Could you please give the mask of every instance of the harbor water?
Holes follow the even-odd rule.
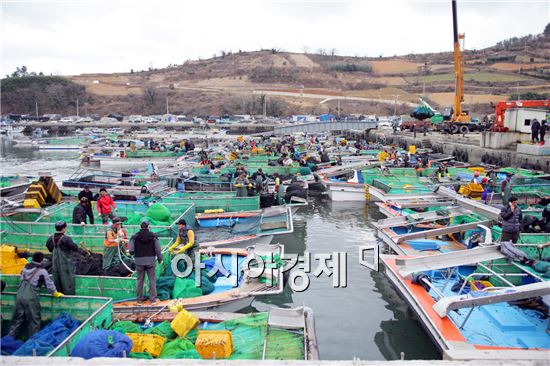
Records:
[[[356,358],[364,360],[399,360],[403,351],[405,359],[436,359],[441,357],[433,344],[418,322],[414,320],[410,311],[382,273],[371,271],[359,263],[360,247],[376,239],[369,222],[383,217],[373,204],[334,202],[322,198],[310,199],[309,205],[298,212],[294,218],[294,233],[281,236],[276,240],[285,245],[285,253],[302,255],[306,252],[311,252],[311,269],[315,271],[319,262],[315,260],[316,254],[329,254],[335,252],[347,252],[347,288],[333,288],[333,278],[322,273],[318,278],[309,273],[310,285],[304,292],[293,292],[288,285],[282,294],[263,298],[257,298],[250,308],[243,309],[242,312],[267,310],[270,306],[291,307],[305,305],[311,307],[315,313],[316,328],[321,360],[342,360]],[[27,148],[15,148],[3,138],[1,144],[0,170],[2,174],[21,174],[36,175],[40,172],[51,172],[59,181],[70,176],[78,166],[78,152],[41,152]]]

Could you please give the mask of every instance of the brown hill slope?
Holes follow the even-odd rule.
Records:
[[[303,54],[263,50],[255,52],[228,53],[211,59],[191,61],[161,69],[111,74],[88,74],[69,76],[69,80],[86,87],[88,113],[158,114],[166,112],[167,100],[170,113],[197,115],[224,113],[239,114],[262,114],[263,96],[267,94],[267,113],[281,115],[335,112],[337,101],[331,100],[319,103],[332,96],[354,96],[354,100],[341,101],[341,113],[385,114],[410,112],[411,107],[404,102],[418,102],[419,96],[425,95],[434,107],[450,106],[454,89],[451,52],[431,54],[408,55],[383,58],[348,57],[323,54]],[[490,103],[509,98],[513,94],[527,92],[550,93],[550,35],[541,35],[505,40],[488,49],[466,52],[465,105],[474,113],[491,113]],[[26,111],[11,110],[4,105],[4,112],[26,113]]]

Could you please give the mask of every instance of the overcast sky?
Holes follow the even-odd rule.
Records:
[[[413,1],[399,0],[324,1],[320,0],[172,0],[141,1],[137,0],[9,1],[1,0],[2,14],[2,57],[1,74],[11,73],[17,66],[26,65],[29,70],[58,74],[76,74],[92,72],[123,72],[183,63],[187,59],[208,58],[222,50],[254,50],[277,47],[287,51],[302,52],[306,46],[311,52],[320,48],[337,50],[339,55],[362,55],[375,56],[452,50],[452,21],[450,0]],[[541,33],[550,19],[550,0],[502,1],[484,1],[458,0],[459,32],[466,32],[466,48],[484,48],[509,37]]]

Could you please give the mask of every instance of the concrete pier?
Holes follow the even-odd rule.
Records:
[[[485,163],[498,165],[504,167],[515,167],[541,170],[550,174],[550,155],[545,155],[546,147],[537,147],[534,145],[521,144],[519,149],[515,143],[514,136],[507,135],[504,133],[490,137],[495,140],[500,138],[510,142],[506,143],[507,148],[491,148],[481,142],[487,141],[487,135],[479,133],[472,133],[464,135],[456,135],[442,134],[438,132],[428,132],[425,137],[422,131],[416,133],[416,139],[411,132],[399,131],[394,135],[392,130],[379,130],[370,131],[372,138],[384,139],[403,148],[413,145],[420,147],[432,148],[434,151],[455,156],[457,160],[475,164],[480,163]],[[533,155],[539,151],[541,149],[541,155]]]

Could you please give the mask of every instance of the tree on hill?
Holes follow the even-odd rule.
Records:
[[[0,90],[1,94],[1,102],[4,113],[29,114],[35,114],[37,104],[40,113],[58,113],[62,114],[69,113],[73,114],[76,107],[76,100],[78,99],[80,103],[90,102],[91,104],[92,100],[87,94],[84,86],[75,83],[63,77],[55,76],[45,76],[41,73],[37,74],[34,72],[29,73],[27,67],[23,66],[19,68],[9,76],[1,80]]]
[[[548,23],[545,28],[543,34],[546,36],[550,36],[550,23]]]

